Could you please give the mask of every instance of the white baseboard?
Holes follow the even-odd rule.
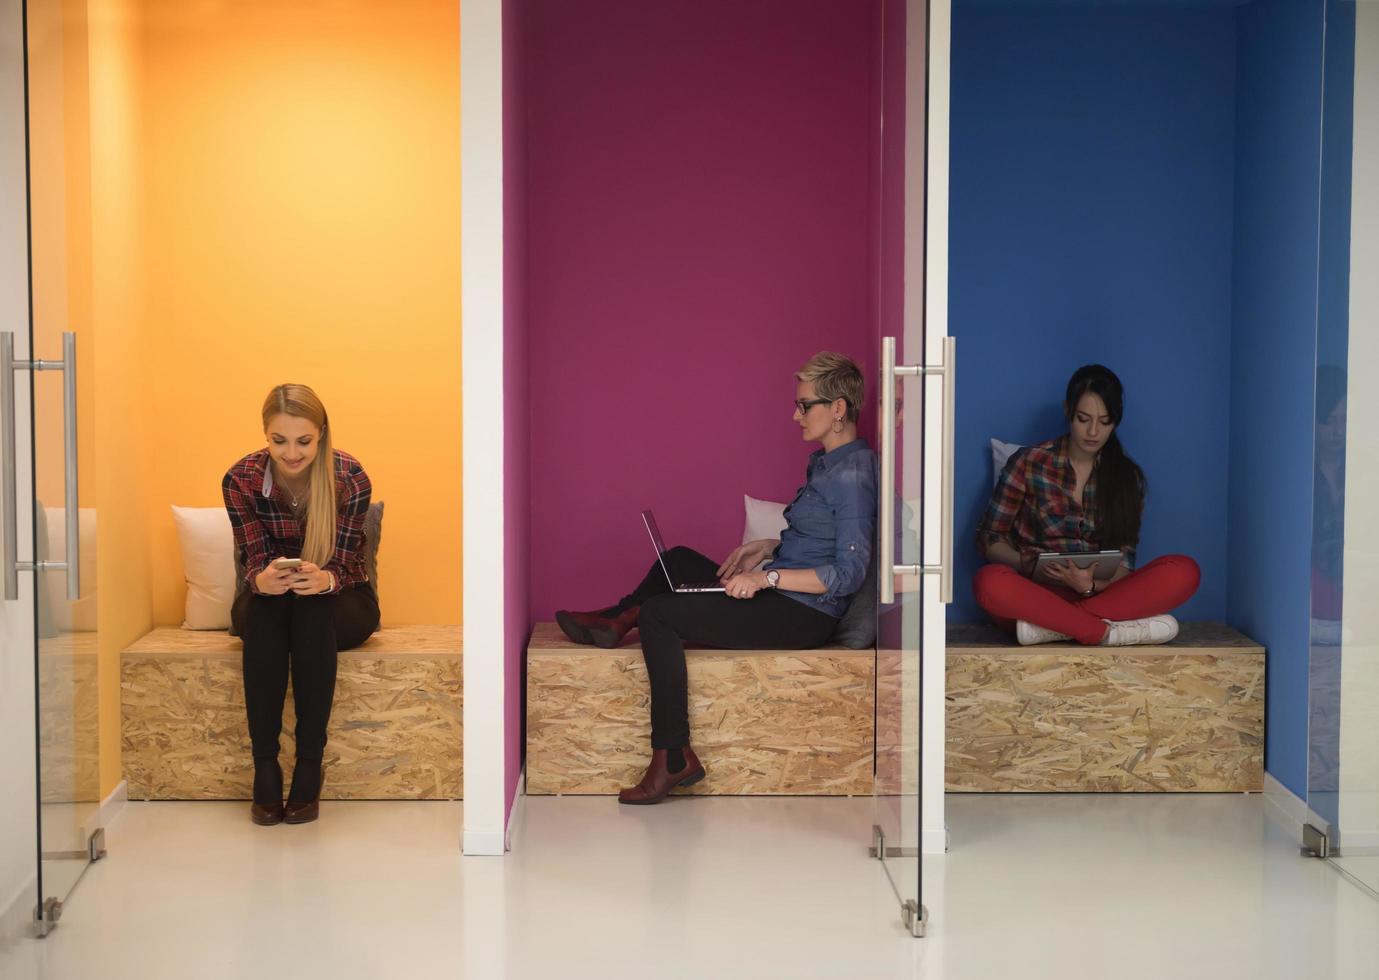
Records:
[[[128,803],[128,781],[122,780],[102,802],[93,815],[83,827],[83,839],[88,839],[97,829],[110,827]]]
[[[524,764],[518,776],[515,795],[511,809],[509,813],[505,833],[505,844],[506,850],[513,850],[515,840],[520,840],[522,828],[524,824],[521,818],[525,810],[526,790],[526,774]]]
[[[1264,796],[1270,805],[1266,809],[1270,816],[1287,829],[1291,836],[1301,845],[1303,838],[1303,824],[1309,824],[1327,833],[1331,832],[1329,822],[1310,809],[1306,802],[1295,794],[1280,782],[1270,773],[1266,772],[1264,778]]]

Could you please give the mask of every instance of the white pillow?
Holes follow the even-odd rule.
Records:
[[[1007,463],[1010,456],[1023,447],[1019,444],[1003,442],[991,437],[990,442],[993,464],[993,473],[992,478],[994,487]]]
[[[754,498],[744,494],[745,522],[742,543],[764,538],[779,539],[787,524],[784,514],[786,504]]]
[[[235,593],[234,549],[233,534],[228,513],[223,507],[190,508],[173,506],[172,511],[180,543],[187,590],[183,628],[198,630],[229,629],[230,612]]]

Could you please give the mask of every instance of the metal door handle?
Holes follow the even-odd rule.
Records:
[[[880,599],[882,603],[894,603],[894,576],[899,575],[937,574],[940,580],[940,601],[947,604],[953,600],[953,532],[955,397],[955,338],[943,337],[943,362],[938,365],[901,365],[896,363],[896,342],[894,337],[884,337],[882,341],[880,489],[881,498],[878,502],[880,535],[879,547]],[[944,388],[942,434],[944,454],[940,524],[940,561],[938,565],[895,564],[895,508],[891,499],[895,493],[895,386],[897,377],[940,375]],[[924,437],[921,425],[917,448],[923,458]]]
[[[4,600],[18,600],[17,507],[14,383],[14,332],[0,332],[0,468],[4,469],[0,481],[0,493],[3,497],[0,533],[4,539],[3,575]]]
[[[76,336],[71,331],[63,333],[63,357],[61,361],[37,360],[14,360],[14,333],[0,332],[0,458],[3,504],[0,508],[4,538],[4,597],[8,600],[18,599],[18,571],[66,571],[67,598],[74,601],[80,598],[80,524],[78,467],[76,353]],[[66,537],[64,562],[43,561],[19,562],[17,551],[17,517],[16,449],[14,394],[14,374],[16,370],[64,372],[64,496]]]
[[[64,475],[66,538],[66,562],[67,599],[72,602],[80,599],[80,524],[78,464],[77,364],[75,332],[63,332],[63,358],[62,365],[64,389]]]

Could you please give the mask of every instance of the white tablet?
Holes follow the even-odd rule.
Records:
[[[1040,553],[1035,568],[1036,576],[1052,564],[1058,564],[1070,561],[1080,568],[1094,567],[1094,579],[1104,581],[1111,578],[1124,559],[1123,553],[1119,550],[1107,550],[1098,552],[1072,553]]]

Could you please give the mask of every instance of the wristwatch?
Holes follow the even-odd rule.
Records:
[[[780,575],[779,571],[775,569],[771,569],[766,572],[767,587],[772,588],[777,588],[778,586]]]

